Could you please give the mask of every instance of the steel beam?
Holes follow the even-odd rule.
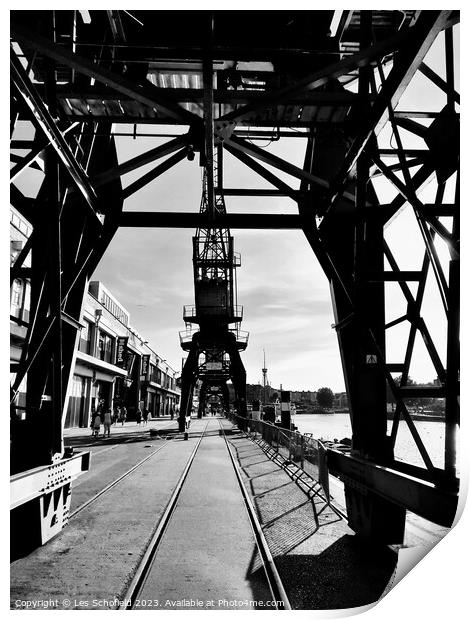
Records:
[[[182,370],[181,379],[181,389],[180,414],[178,420],[179,429],[180,433],[185,431],[185,420],[186,416],[191,414],[193,392],[197,377],[198,361],[200,353],[199,338],[199,332],[196,332],[192,340],[188,355]]]
[[[205,15],[204,25],[205,45],[202,62],[203,92],[204,145],[204,147],[201,151],[201,163],[205,169],[205,188],[206,208],[211,219],[215,216],[216,209],[214,189],[214,118],[214,79],[212,51],[214,32],[214,16],[213,11],[208,11]]]
[[[355,93],[343,92],[306,91],[295,95],[283,103],[283,105],[297,105],[346,107],[347,108],[358,103],[359,99]],[[106,101],[125,101],[129,99],[117,91],[99,84],[76,89],[70,84],[58,85],[58,91],[57,95],[59,100],[74,99]],[[213,103],[218,104],[243,105],[263,100],[265,96],[264,92],[245,90],[235,90],[213,89]],[[155,87],[155,93],[182,103],[195,103],[202,104],[204,100],[204,89],[184,88],[165,88]],[[408,114],[416,114],[414,111]]]
[[[289,192],[275,189],[273,190],[269,189],[229,188],[223,188],[215,187],[215,195],[220,195],[236,197],[291,197],[295,199],[294,197],[300,198],[302,194],[293,190]]]
[[[170,154],[188,144],[189,133],[184,135],[176,138],[166,143],[148,151],[110,169],[97,175],[93,179],[94,186],[99,187],[111,181],[165,156]]]
[[[187,148],[185,148],[171,156],[161,164],[156,167],[125,188],[122,192],[123,199],[126,199],[152,181],[181,161],[187,157]]]
[[[227,151],[246,165],[279,190],[297,202],[297,198],[298,192],[261,165],[251,157],[241,150],[234,149],[224,140],[223,146]]]
[[[114,40],[118,43],[126,43],[126,36],[121,17],[119,10],[108,10],[106,11],[108,19],[113,36]]]
[[[432,238],[426,224],[423,220],[422,209],[423,205],[417,197],[410,178],[407,184],[402,183],[400,179],[384,165],[378,158],[374,158],[374,163],[381,169],[385,176],[411,205],[415,213],[418,225],[420,229],[435,275],[445,312],[448,313],[448,294],[449,296],[448,286],[441,264],[440,259],[435,248]],[[451,242],[451,251],[456,252]]]
[[[366,491],[372,492],[430,521],[446,527],[452,527],[455,518],[458,499],[457,493],[445,491],[431,484],[397,471],[329,449],[327,453],[328,468],[332,473]]]
[[[380,220],[369,218],[367,213],[378,208],[370,205],[370,191],[369,187],[371,162],[369,154],[363,151],[357,160],[355,179],[355,212],[357,216],[353,226],[355,234],[350,237],[349,255],[352,264],[348,265],[353,277],[351,290],[356,320],[351,323],[349,340],[343,339],[343,347],[350,360],[346,365],[350,386],[352,438],[352,449],[368,459],[387,465],[393,454],[387,436],[386,395],[386,379],[378,363],[370,363],[371,354],[376,361],[378,352],[385,359],[385,290],[384,281],[389,277],[394,277],[393,272],[384,272],[383,241],[383,224]],[[361,49],[367,49],[372,40],[372,11],[361,11],[360,30]],[[370,92],[371,70],[369,66],[364,66],[359,69],[358,91],[363,100],[367,100]],[[371,105],[362,110],[365,117],[369,116]],[[374,347],[368,334],[373,334]]]
[[[405,43],[401,44],[399,56],[381,89],[379,95],[362,121],[362,126],[354,140],[335,179],[332,183],[333,191],[332,200],[340,193],[350,171],[374,131],[378,135],[387,122],[389,105],[393,110],[397,105],[401,96],[406,89],[438,34],[447,24],[451,11],[422,11],[416,25],[406,31],[409,35]]]
[[[18,160],[17,166],[10,170],[10,182],[13,182],[24,170],[30,166],[42,170],[35,160],[51,143],[44,140],[39,142],[39,145],[36,140],[33,141],[13,141],[11,145],[11,149],[18,148],[28,148],[31,152]],[[75,122],[66,127],[61,134],[65,135],[78,127],[79,123]],[[11,159],[13,162],[13,156],[11,155]],[[19,143],[15,145],[14,142]],[[20,144],[24,142],[23,146]]]
[[[11,64],[13,80],[26,105],[32,114],[35,121],[54,148],[92,211],[98,223],[101,225],[101,221],[98,217],[97,208],[97,199],[96,194],[87,176],[83,170],[78,164],[62,134],[58,129],[56,124],[49,111],[35,92],[34,87],[13,50],[11,50]]]
[[[406,382],[408,376],[409,367],[414,346],[414,333],[419,329],[421,333],[422,337],[440,381],[445,382],[445,370],[436,349],[424,320],[420,317],[421,305],[424,294],[425,286],[429,264],[429,255],[425,254],[421,270],[422,275],[416,296],[413,295],[405,281],[399,281],[401,289],[408,305],[407,319],[411,321],[411,327],[405,360],[405,369],[403,375]],[[400,269],[387,243],[384,240],[384,254],[391,267],[394,272],[399,273]]]
[[[445,80],[444,80],[429,67],[426,63],[422,62],[419,67],[419,71],[433,82],[437,86],[442,90],[448,95],[448,101],[460,104],[460,97],[459,93],[455,91],[453,87],[449,86]]]
[[[44,145],[40,145],[33,148],[30,153],[21,158],[17,163],[10,171],[10,183],[16,180],[17,177],[26,169],[31,166],[41,170],[41,169],[36,160],[39,155],[44,149]]]
[[[23,44],[30,47],[46,56],[98,81],[129,97],[146,105],[159,108],[162,112],[176,121],[185,124],[201,124],[201,119],[183,108],[177,103],[162,96],[150,83],[145,85],[136,84],[111,71],[91,62],[87,59],[71,52],[60,46],[55,45],[44,37],[12,22],[11,29],[12,36]]]
[[[283,103],[290,98],[306,91],[317,89],[332,80],[352,72],[359,68],[398,50],[413,36],[411,29],[404,29],[391,37],[353,55],[329,65],[289,86],[274,92],[267,93],[262,101],[242,107],[219,118],[217,122],[238,121],[244,116],[265,108],[274,104]]]
[[[419,137],[424,139],[428,133],[428,128],[424,125],[410,119],[399,115],[395,116],[395,112],[393,115],[394,121],[397,125],[401,127],[407,131]]]
[[[445,462],[445,468],[449,484],[455,485],[457,474],[457,450],[458,429],[460,425],[459,388],[459,357],[460,353],[459,330],[460,290],[459,286],[460,276],[459,260],[451,260],[449,268],[449,288],[450,292],[447,337],[447,372],[445,388],[446,404]]]
[[[200,228],[205,229],[209,228],[252,229],[300,229],[303,224],[303,219],[297,215],[271,214],[229,214],[217,215],[212,221],[205,213],[177,212],[148,212],[128,211],[122,213],[120,220],[120,227],[170,228]]]
[[[10,286],[12,285],[14,280],[19,277],[24,277],[24,269],[22,266],[31,249],[34,237],[34,230],[27,239],[22,249],[16,258],[15,263],[11,266],[10,275]]]
[[[304,179],[309,182],[321,187],[325,189],[329,189],[329,183],[313,174],[298,167],[267,151],[240,138],[233,136],[229,139],[224,139],[224,146],[251,156],[284,172],[299,179]]]

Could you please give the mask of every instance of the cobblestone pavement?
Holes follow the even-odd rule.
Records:
[[[358,607],[375,603],[382,595],[394,573],[397,556],[387,547],[372,547],[359,540],[343,519],[317,494],[307,495],[285,470],[271,460],[257,443],[240,433],[228,438],[241,469],[245,486],[250,494],[264,533],[293,609],[340,609]]]

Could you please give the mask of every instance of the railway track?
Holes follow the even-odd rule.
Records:
[[[166,441],[164,444],[155,450],[118,477],[74,510],[69,516],[69,520],[72,519],[85,508],[92,504],[127,477],[139,468],[150,459],[166,447],[167,443]],[[114,446],[100,451],[99,454],[115,447]]]
[[[124,610],[143,609],[142,601],[151,601],[156,599],[148,596],[152,591],[152,582],[158,582],[158,575],[165,574],[167,567],[159,561],[158,552],[172,528],[171,520],[187,487],[187,479],[205,439],[208,427],[213,420],[209,420],[191,454],[184,470],[180,477],[163,515],[138,566],[133,578],[123,598],[127,604],[119,609]],[[255,512],[243,483],[237,464],[234,458],[222,424],[219,419],[217,429],[223,437],[231,466],[234,472],[241,495],[242,502],[251,527],[251,532],[256,551],[261,561],[265,580],[273,603],[270,609],[289,610],[291,607]],[[183,576],[188,581],[192,581],[193,577],[189,574],[190,570],[186,569]],[[201,600],[203,598],[208,584],[201,583]]]
[[[242,479],[239,468],[234,457],[222,425],[220,424],[229,455],[234,469],[250,520],[260,556],[261,556],[268,583],[270,589],[274,600],[283,603],[281,607],[276,607],[277,609],[290,610],[291,606],[286,593],[272,556],[267,542],[264,536],[261,525],[257,517],[256,512]]]
[[[130,468],[86,501],[84,502],[72,512],[69,514],[69,520],[75,517],[80,512],[98,499],[131,474],[164,448],[166,447],[167,443],[166,441],[165,443]],[[94,456],[99,456],[109,451],[112,451],[128,442],[124,441],[114,445],[105,447],[94,452]],[[92,447],[97,444],[92,443],[79,446],[82,449],[88,447]],[[127,441],[134,442],[135,440],[135,434]]]

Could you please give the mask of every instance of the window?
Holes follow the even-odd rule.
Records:
[[[82,329],[80,335],[79,347],[79,351],[89,354],[91,353],[91,345],[92,325],[90,321],[84,320],[85,325]]]
[[[25,286],[24,290],[23,311],[23,320],[27,322],[29,321],[30,310],[31,290],[31,286],[30,282],[26,281],[25,280],[24,286]]]
[[[21,280],[15,279],[13,284],[12,291],[11,302],[13,306],[17,307],[21,307],[23,292],[23,284]]]
[[[150,364],[150,381],[154,382],[155,383],[159,383],[159,376],[158,378],[159,372],[157,368],[154,364]]]
[[[101,360],[109,363],[113,363],[114,338],[113,338],[101,330],[99,330],[98,341],[98,356]]]
[[[22,319],[22,311],[24,299],[25,287],[25,283],[19,279],[15,279],[11,288],[11,292],[10,315]]]

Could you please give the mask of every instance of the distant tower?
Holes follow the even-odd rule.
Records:
[[[266,402],[266,396],[267,376],[267,371],[266,364],[265,351],[263,348],[263,366],[262,370],[263,378],[263,403],[265,406]]]

